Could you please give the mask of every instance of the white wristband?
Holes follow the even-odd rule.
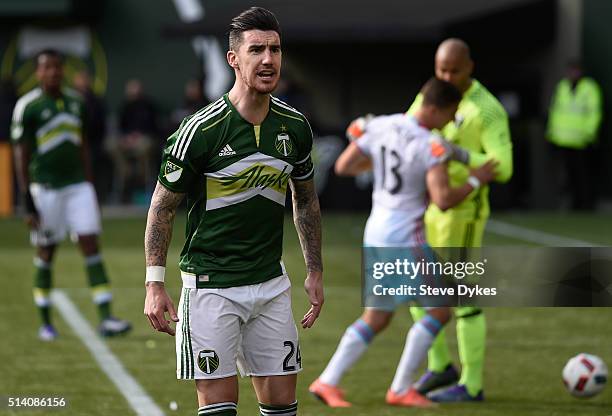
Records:
[[[163,266],[147,266],[146,269],[146,282],[164,282],[165,274],[165,267]]]
[[[470,176],[467,178],[467,182],[474,190],[479,188],[481,185],[480,180],[474,176]]]

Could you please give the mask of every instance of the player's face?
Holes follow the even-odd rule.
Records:
[[[438,79],[451,83],[461,91],[465,92],[469,85],[473,67],[472,61],[466,58],[453,54],[443,53],[441,54],[437,54],[435,60],[435,74]]]
[[[459,104],[455,104],[446,108],[441,108],[435,107],[434,116],[434,129],[441,129],[445,126],[450,122],[455,119],[455,115]]]
[[[231,66],[238,70],[238,75],[247,87],[263,94],[270,93],[275,89],[280,77],[281,61],[282,54],[279,34],[274,31],[251,30],[242,33],[242,40],[237,51],[230,51],[228,54],[228,60]]]
[[[44,89],[51,90],[57,90],[60,88],[63,78],[63,67],[61,58],[51,55],[41,55],[38,59],[36,73],[37,78]]]

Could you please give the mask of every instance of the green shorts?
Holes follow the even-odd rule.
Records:
[[[481,247],[487,218],[475,219],[471,219],[445,214],[431,213],[429,210],[425,216],[426,237],[428,242],[431,247]]]

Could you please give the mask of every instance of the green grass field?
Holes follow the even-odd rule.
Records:
[[[612,415],[612,386],[592,400],[579,400],[571,397],[562,386],[560,372],[567,359],[579,352],[592,352],[612,365],[612,309],[576,308],[492,308],[487,310],[489,330],[485,380],[486,403],[478,404],[447,405],[430,411],[391,408],[384,405],[384,395],[392,379],[411,320],[406,307],[399,310],[390,328],[375,341],[365,356],[343,381],[348,399],[355,404],[352,409],[328,409],[308,394],[307,386],[324,368],[345,329],[360,313],[360,245],[365,215],[324,215],[324,246],[326,301],[323,313],[313,329],[299,331],[304,369],[298,378],[299,415],[457,415],[568,415]],[[129,415],[133,413],[126,401],[93,360],[85,347],[58,314],[53,315],[61,337],[55,343],[40,343],[35,336],[39,323],[31,297],[33,251],[28,244],[25,226],[19,220],[0,220],[0,335],[0,396],[66,397],[69,407],[50,414],[91,415]],[[195,415],[196,403],[193,383],[175,380],[174,338],[153,332],[143,314],[144,257],[142,244],[145,218],[134,219],[110,219],[104,221],[103,253],[115,292],[114,313],[132,321],[135,329],[129,336],[108,340],[107,344],[128,370],[168,415]],[[495,216],[499,220],[555,234],[612,246],[612,217],[601,215],[516,214]],[[66,243],[59,250],[54,269],[55,287],[63,288],[94,327],[97,323],[95,310],[90,300],[81,256],[73,245]],[[304,268],[295,232],[289,219],[286,224],[285,261],[294,284],[293,299],[296,321],[307,310],[307,302],[301,286]],[[166,280],[171,294],[177,299],[181,283],[173,267],[177,262],[183,225],[182,219],[177,221]],[[247,378],[241,381],[239,415],[257,415],[257,403]],[[485,244],[504,245],[533,244],[488,233]],[[47,412],[21,410],[13,412],[3,408],[0,414],[41,415]],[[451,350],[456,352],[453,322],[449,334]],[[177,412],[167,409],[172,400],[179,404]]]

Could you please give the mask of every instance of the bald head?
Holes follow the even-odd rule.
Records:
[[[436,53],[436,58],[438,57],[451,58],[461,60],[471,60],[470,51],[469,47],[463,40],[456,38],[449,38],[442,42],[439,46]]]
[[[445,81],[449,82],[459,89],[461,92],[465,92],[471,84],[471,77],[473,69],[473,62],[471,58],[469,46],[465,42],[460,39],[454,38],[449,38],[441,43],[438,48],[435,57],[435,69],[436,77]]]

